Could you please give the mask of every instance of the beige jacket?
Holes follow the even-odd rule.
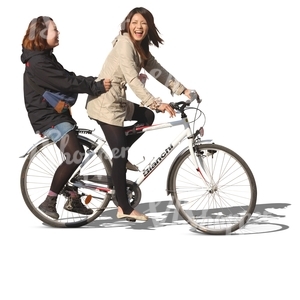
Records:
[[[141,70],[141,57],[135,49],[127,33],[117,36],[113,42],[113,48],[105,61],[97,80],[107,78],[111,79],[112,86],[109,91],[97,97],[88,96],[87,103],[87,112],[90,118],[95,119],[110,124],[118,126],[124,126],[124,120],[131,120],[133,113],[133,103],[127,100],[126,95],[126,83],[141,101],[141,106],[149,106],[155,101],[155,97],[147,90],[139,79],[139,74]],[[170,89],[172,95],[175,94],[180,95],[186,88],[179,82],[155,60],[151,53],[145,70],[157,80]]]

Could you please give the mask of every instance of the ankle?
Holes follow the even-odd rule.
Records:
[[[119,205],[118,207],[118,212],[124,214],[129,215],[134,211],[135,211],[133,208],[129,209],[126,210],[126,209],[123,210]]]
[[[48,193],[48,196],[52,197],[56,197],[58,194],[50,190]]]

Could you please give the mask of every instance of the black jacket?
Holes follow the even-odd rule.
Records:
[[[47,101],[42,96],[42,91],[47,90],[61,92],[65,94],[74,93],[84,93],[97,96],[105,92],[102,80],[98,82],[95,81],[96,77],[92,77],[76,76],[75,73],[65,70],[61,64],[57,60],[53,53],[53,49],[42,51],[37,51],[29,50],[22,48],[21,62],[25,64],[25,70],[23,79],[24,95],[25,104],[29,119],[35,133],[40,133],[62,122],[69,122],[76,125],[76,122],[68,111],[63,113],[57,113],[53,107],[49,105]],[[32,80],[35,84],[31,84],[28,79]],[[39,88],[35,88],[37,84]]]

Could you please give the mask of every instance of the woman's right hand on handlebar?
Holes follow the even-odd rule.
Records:
[[[160,112],[165,113],[167,111],[169,114],[171,118],[175,116],[176,116],[176,112],[175,111],[169,104],[165,103],[161,103],[157,108],[157,110],[162,111]]]

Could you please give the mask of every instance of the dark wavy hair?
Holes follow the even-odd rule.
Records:
[[[134,46],[141,56],[144,61],[144,64],[146,64],[149,52],[149,45],[153,44],[157,47],[159,47],[159,44],[163,44],[164,40],[160,37],[160,33],[156,26],[154,22],[154,18],[151,12],[145,8],[143,7],[137,7],[133,9],[132,9],[125,18],[121,25],[121,34],[125,33],[125,32],[129,34],[129,36],[132,41],[134,45]],[[133,16],[138,13],[142,15],[145,19],[147,23],[148,27],[148,34],[139,45],[132,37],[129,30],[129,26]]]
[[[47,16],[40,16],[37,18],[35,18],[31,20],[26,31],[25,35],[23,39],[22,45],[25,49],[34,50],[44,50],[48,48],[47,37],[48,31],[49,21],[53,21],[53,19]]]

